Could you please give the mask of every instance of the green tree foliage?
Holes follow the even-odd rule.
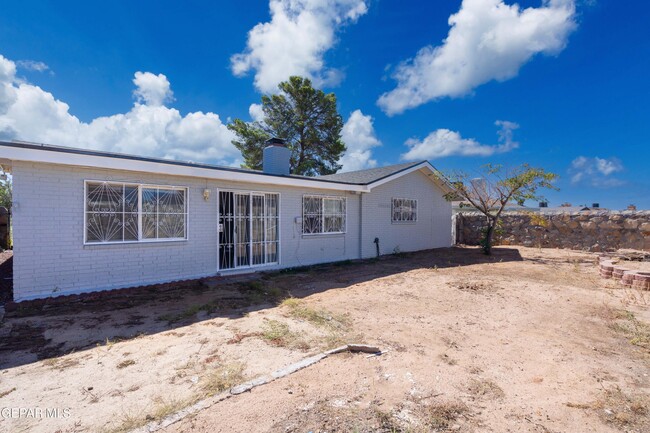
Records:
[[[537,191],[543,188],[557,190],[553,183],[557,178],[556,174],[548,172],[541,168],[534,168],[526,164],[507,170],[500,165],[487,164],[482,168],[480,181],[472,181],[467,173],[461,172],[454,173],[451,178],[455,192],[448,195],[450,199],[459,197],[466,200],[480,212],[484,214],[487,220],[482,245],[485,254],[491,254],[494,233],[500,222],[501,215],[505,207],[510,203],[517,203],[521,205],[527,200],[540,200],[544,198]]]
[[[0,207],[4,207],[9,210],[11,209],[12,201],[12,183],[11,178],[4,180],[0,180]]]
[[[232,142],[241,152],[244,159],[243,168],[262,170],[262,158],[265,141],[273,137],[285,139],[291,152],[291,174],[311,176],[334,173],[341,168],[338,161],[346,149],[341,137],[343,121],[337,110],[337,100],[334,93],[327,94],[320,90],[314,89],[310,80],[302,77],[293,76],[287,81],[279,84],[280,94],[262,96],[262,109],[265,117],[262,121],[248,122],[236,119],[227,126],[238,137]]]

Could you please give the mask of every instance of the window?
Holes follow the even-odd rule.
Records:
[[[345,233],[346,215],[346,199],[342,197],[310,196],[303,196],[303,234],[343,233]]]
[[[85,243],[114,243],[159,240],[185,240],[187,236],[187,189],[183,188],[108,182],[90,182],[86,183],[85,204]]]
[[[392,198],[392,223],[413,223],[417,221],[417,199]]]

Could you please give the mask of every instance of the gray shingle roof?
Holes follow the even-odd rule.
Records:
[[[346,183],[361,184],[368,184],[382,179],[422,163],[424,161],[420,161],[416,162],[412,162],[368,169],[355,171],[338,173],[334,174],[318,176],[316,179]]]
[[[271,174],[255,170],[219,166],[208,164],[139,156],[85,149],[17,141],[0,141],[0,146],[24,148],[47,151],[93,156],[109,157],[119,159],[151,162],[223,171],[246,173],[272,177],[286,177],[298,179],[355,185],[367,185],[427,161],[412,162],[356,171],[311,177],[307,176],[291,175],[287,176]]]

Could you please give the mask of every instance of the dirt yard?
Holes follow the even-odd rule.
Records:
[[[595,255],[571,251],[500,247],[488,258],[474,248],[454,248],[391,256],[371,261],[322,266],[296,271],[233,279],[166,285],[73,302],[32,306],[8,313],[0,327],[0,408],[57,408],[59,417],[0,416],[0,432],[125,432],[245,381],[344,343],[368,343],[383,349],[380,356],[346,353],[335,355],[296,373],[218,403],[163,430],[167,432],[419,432],[442,431],[475,432],[650,432],[650,293],[624,289],[598,277]]]

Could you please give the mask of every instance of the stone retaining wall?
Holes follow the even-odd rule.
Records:
[[[562,248],[593,251],[605,251],[625,248],[650,251],[650,211],[585,211],[577,213],[541,214],[537,213],[505,213],[502,218],[501,233],[495,234],[495,244],[506,245],[519,245],[537,247]],[[455,214],[456,241],[460,244],[478,245],[482,235],[482,229],[485,225],[485,216],[475,212]]]

